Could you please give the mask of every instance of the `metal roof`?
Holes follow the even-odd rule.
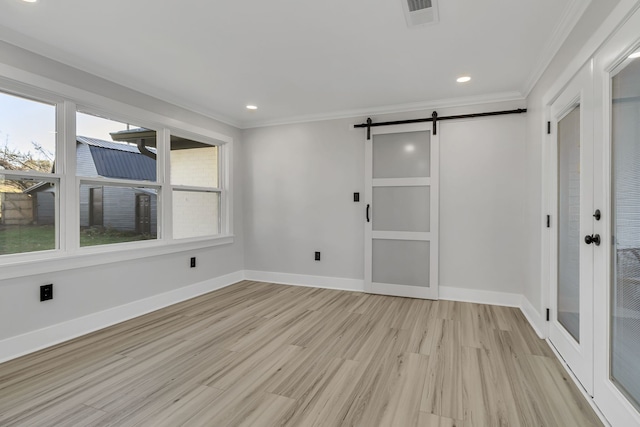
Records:
[[[121,151],[133,152],[138,154],[140,153],[136,145],[102,140],[99,139],[81,136],[77,136],[77,141],[92,146]],[[156,148],[149,148],[148,147],[149,151],[156,152]]]
[[[141,154],[136,146],[132,145],[106,141],[93,138],[78,136],[77,141],[88,145],[97,171],[98,175],[105,177],[125,179],[156,181],[156,160]]]

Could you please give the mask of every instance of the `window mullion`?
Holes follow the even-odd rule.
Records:
[[[161,185],[159,206],[161,207],[158,211],[160,228],[160,238],[165,241],[171,241],[173,238],[173,213],[172,190],[170,185],[171,181],[171,175],[170,152],[171,148],[170,137],[170,131],[166,128],[158,131],[157,144],[157,149],[159,154],[158,171],[158,181]]]
[[[232,181],[230,171],[233,158],[233,142],[229,142],[223,146],[218,157],[218,175],[219,179],[218,186],[222,189],[220,197],[221,198],[220,205],[221,214],[219,219],[220,223],[220,229],[223,234],[233,234],[233,228],[232,205],[233,202],[232,195]]]
[[[79,177],[80,182],[81,184],[100,185],[127,187],[142,188],[147,188],[160,189],[161,185],[156,182],[146,181],[142,181],[123,179],[114,178],[90,177]]]
[[[79,185],[76,179],[76,142],[75,138],[76,120],[75,111],[77,106],[72,102],[66,101],[60,104],[58,118],[58,135],[59,157],[62,161],[60,168],[61,178],[59,202],[60,206],[59,212],[60,218],[60,248],[69,253],[77,252],[79,245]]]

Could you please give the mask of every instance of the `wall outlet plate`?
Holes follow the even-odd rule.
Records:
[[[195,268],[196,266],[196,257],[191,257],[190,260],[190,268]]]
[[[40,288],[40,301],[44,301],[53,299],[53,284],[48,284],[46,285],[41,285]]]
[[[316,251],[315,254],[315,261],[320,261],[321,257],[321,255],[319,251]]]

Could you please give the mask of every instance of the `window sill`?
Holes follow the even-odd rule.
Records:
[[[209,238],[186,239],[182,241],[176,241],[169,243],[160,241],[148,242],[136,242],[85,248],[81,248],[78,252],[71,254],[66,254],[59,251],[13,255],[7,255],[12,258],[0,261],[0,280],[2,280],[94,266],[177,253],[196,250],[230,244],[234,242],[234,235],[223,235]]]

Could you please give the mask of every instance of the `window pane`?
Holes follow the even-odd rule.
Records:
[[[105,185],[105,186],[82,184],[80,188],[80,247],[153,239],[157,239],[157,190],[148,188]]]
[[[560,324],[573,336],[576,341],[580,343],[580,286],[579,275],[580,261],[579,257],[582,240],[580,232],[580,109],[578,105],[558,123],[558,199],[559,203],[558,228],[558,260],[557,317]]]
[[[170,159],[171,169],[171,183],[174,185],[209,187],[217,188],[219,184],[218,175],[218,147],[183,138],[171,136],[171,155]]]
[[[77,121],[76,154],[77,160],[77,175],[87,177],[101,177],[149,181],[156,181],[156,131],[83,113],[77,112]]]
[[[10,170],[37,171],[47,173],[52,173],[55,158],[56,136],[56,107],[54,106],[6,94],[0,92],[0,169]]]
[[[184,238],[216,235],[220,233],[219,214],[220,197],[219,193],[209,192],[183,191],[173,191],[173,237],[177,239]]]
[[[5,179],[0,175],[0,255],[38,251],[56,249],[55,236],[56,204],[55,199],[56,189],[54,183],[20,179]]]
[[[611,376],[616,384],[639,409],[640,406],[640,214],[640,59],[635,59],[613,78],[612,129],[613,163],[612,161],[613,183],[612,195],[613,203],[612,226],[615,246],[613,252],[612,266],[615,270],[612,278],[611,311]]]

